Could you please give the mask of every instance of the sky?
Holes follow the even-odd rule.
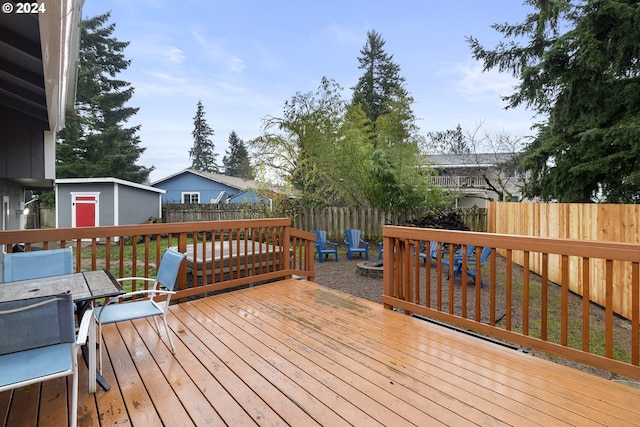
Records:
[[[501,97],[512,93],[517,81],[511,75],[482,71],[482,64],[473,59],[466,37],[475,36],[486,48],[493,48],[500,40],[500,34],[491,28],[492,23],[521,23],[529,10],[520,0],[399,0],[393,1],[365,0],[86,0],[83,9],[84,19],[111,12],[109,23],[117,24],[113,37],[130,43],[123,54],[132,64],[117,77],[131,83],[136,90],[128,105],[140,110],[125,126],[140,125],[140,146],[146,149],[137,163],[154,169],[150,176],[151,183],[189,167],[191,163],[188,153],[193,144],[193,119],[198,101],[203,102],[206,121],[214,131],[212,139],[221,166],[232,130],[245,142],[261,135],[263,121],[267,116],[282,117],[285,102],[298,93],[315,92],[323,76],[332,79],[344,88],[344,99],[351,99],[351,89],[362,74],[357,59],[366,42],[367,31],[376,30],[385,41],[384,50],[400,68],[400,75],[406,79],[406,89],[415,101],[413,108],[422,134],[453,129],[459,124],[465,132],[481,127],[488,134],[504,133],[518,137],[529,136],[534,121],[532,112],[524,109],[506,109]]]

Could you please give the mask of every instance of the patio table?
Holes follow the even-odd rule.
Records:
[[[77,315],[79,320],[94,300],[112,297],[124,294],[124,290],[122,286],[112,275],[108,270],[99,270],[84,272],[4,283],[0,283],[0,302],[10,301],[44,296],[55,295],[69,291],[72,295],[77,307]],[[108,390],[110,386],[106,380],[97,372],[95,351],[96,347],[95,320],[90,327],[88,344],[82,350],[84,358],[89,370],[89,392],[93,394],[96,390],[96,383],[99,383],[104,390]]]

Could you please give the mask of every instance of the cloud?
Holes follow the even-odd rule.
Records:
[[[200,29],[194,29],[191,34],[202,49],[202,52],[204,56],[224,66],[228,69],[235,72],[240,72],[244,70],[245,65],[242,59],[228,51],[224,46],[227,43],[222,39],[207,39],[202,33]]]
[[[493,70],[484,72],[480,64],[459,64],[453,67],[447,67],[438,74],[441,76],[448,76],[449,83],[451,83],[451,91],[471,103],[492,102],[504,106],[504,102],[501,97],[507,96],[513,93],[518,81],[510,75]]]
[[[356,29],[352,27],[342,27],[335,23],[332,23],[324,28],[323,31],[330,39],[339,43],[339,44],[352,45],[359,45],[363,43],[364,37],[367,31],[360,28]]]
[[[185,55],[182,50],[163,37],[151,35],[143,35],[132,41],[127,51],[127,56],[133,57],[136,61],[144,62],[148,61],[153,62],[156,66],[164,64],[181,64],[185,59]]]

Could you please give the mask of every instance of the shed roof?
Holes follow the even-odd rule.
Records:
[[[56,179],[54,184],[83,184],[106,183],[111,183],[116,184],[123,185],[144,190],[163,194],[166,193],[166,190],[157,188],[120,179],[111,177],[98,177],[94,178],[72,178]]]

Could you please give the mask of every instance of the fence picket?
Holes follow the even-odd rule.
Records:
[[[402,212],[393,212],[371,207],[334,207],[321,208],[316,207],[304,208],[297,208],[292,212],[293,227],[302,230],[309,231],[315,229],[327,230],[328,237],[342,243],[344,239],[344,230],[354,228],[361,229],[365,240],[378,240],[382,237],[382,225],[405,225],[413,221],[424,217],[432,209],[428,208],[409,210]],[[266,218],[272,215],[263,205],[237,204],[164,204],[163,209],[163,222],[173,222],[212,221],[242,219],[255,219]],[[456,210],[471,231],[487,231],[487,209],[465,209],[461,208]]]

